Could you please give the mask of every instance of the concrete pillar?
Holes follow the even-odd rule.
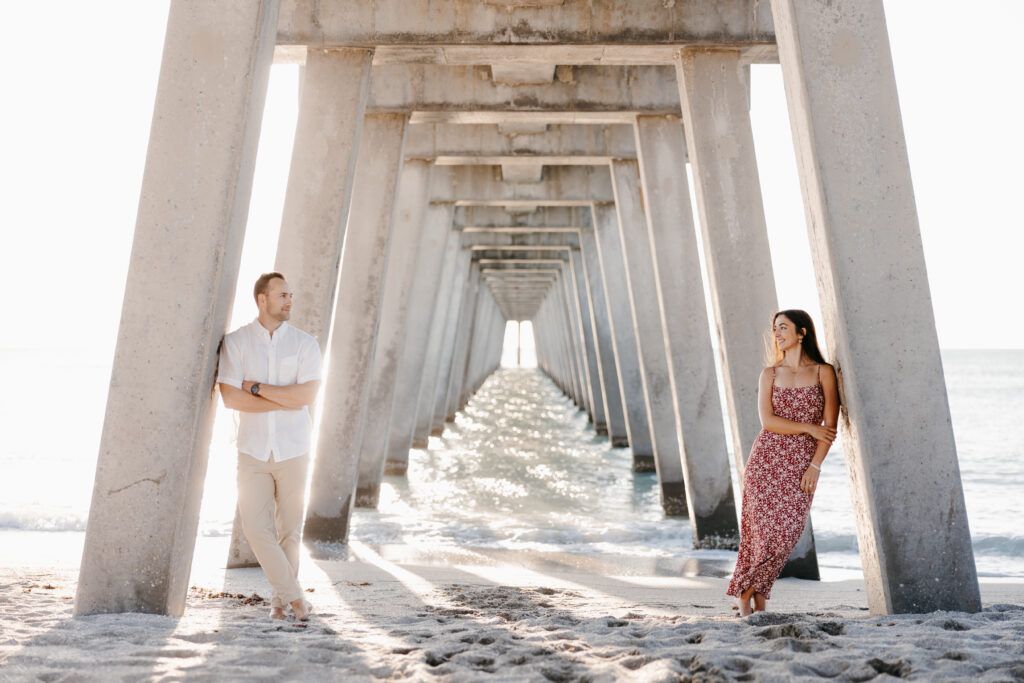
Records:
[[[873,613],[922,613],[937,610],[980,611],[981,603],[938,345],[882,2],[797,3],[789,0],[772,5],[825,326],[843,393],[844,450],[850,477],[869,606]]]
[[[661,502],[666,515],[685,515],[687,501],[681,461],[681,442],[678,432],[666,348],[666,335],[660,312],[654,266],[637,161],[618,159],[610,164],[624,265],[625,285],[629,303],[631,329],[636,341],[643,397],[648,415],[654,463],[661,489]]]
[[[297,302],[290,323],[317,338],[322,350],[326,352],[341,253],[349,211],[356,160],[371,76],[372,52],[362,49],[328,50],[310,49],[300,80],[299,110],[276,258],[275,269],[287,276]],[[241,522],[236,510],[227,564],[228,568],[260,566],[242,531]]]
[[[711,297],[715,314],[736,462],[742,483],[743,465],[761,428],[757,405],[757,381],[764,365],[763,336],[777,302],[745,86],[736,50],[684,50],[677,61],[677,73],[687,142],[697,196]],[[782,574],[812,580],[819,577],[809,518],[804,532]]]
[[[608,432],[612,446],[618,447],[628,446],[628,439],[621,395],[619,386],[606,298],[597,250],[596,239],[592,231],[581,231],[580,238],[585,276],[591,309],[592,323],[595,333],[594,337],[603,403],[605,408]]]
[[[577,249],[570,252],[572,281],[582,326],[583,340],[586,356],[587,378],[588,388],[591,404],[591,420],[598,435],[608,435],[608,430],[598,364],[592,316],[586,283],[581,250]]]
[[[465,306],[470,286],[469,276],[470,272],[470,253],[460,248],[455,261],[450,302],[442,331],[437,372],[434,377],[433,395],[430,399],[428,409],[430,416],[430,435],[439,436],[443,433],[444,427],[448,382],[451,371],[461,313]]]
[[[462,253],[460,247],[458,235],[450,232],[447,237],[440,279],[430,321],[425,361],[422,370],[413,437],[413,448],[427,448],[433,419],[435,398],[442,355],[442,350],[448,322],[449,312],[456,294],[456,269]]]
[[[359,470],[355,505],[363,507],[377,507],[380,485],[383,476],[385,459],[390,436],[389,432],[399,361],[403,352],[409,299],[413,286],[425,212],[429,195],[432,161],[418,159],[405,161],[403,165],[387,263],[379,326],[371,373],[371,383],[366,422],[359,460]]]
[[[589,421],[593,423],[591,392],[589,381],[589,371],[582,327],[581,311],[576,294],[576,290],[573,278],[571,259],[562,265],[562,275],[563,291],[566,302],[572,345],[578,395],[578,406],[588,414]]]
[[[365,117],[357,164],[353,200],[344,242],[330,347],[328,372],[323,393],[323,410],[307,510],[304,535],[307,541],[343,542],[347,538],[349,519],[356,487],[359,456],[370,386],[370,373],[380,314],[389,243],[396,205],[394,201],[402,166],[407,116],[398,114],[373,114]]]
[[[407,312],[402,358],[398,370],[396,391],[390,423],[385,469],[385,474],[404,474],[407,468],[409,451],[412,446],[417,414],[418,401],[422,385],[432,323],[445,257],[445,249],[451,229],[453,204],[437,204],[429,206],[425,215],[414,279]]]
[[[652,444],[638,354],[637,343],[632,324],[629,298],[618,219],[614,205],[593,204],[595,234],[598,257],[607,301],[612,342],[616,364],[617,376],[622,398],[629,443],[634,456],[633,467],[635,471],[651,471],[655,468]]]
[[[680,118],[673,116],[638,116],[635,125],[638,159],[657,290],[657,301],[664,330],[672,401],[678,427],[690,520],[696,547],[730,547],[737,545],[739,533],[723,423],[720,417],[720,402],[691,206],[685,170],[685,142]]]
[[[565,367],[566,383],[566,395],[580,408],[578,373],[575,361],[575,350],[572,338],[571,321],[565,294],[564,283],[564,272],[555,284],[555,288],[553,293],[555,314],[557,327],[560,338],[560,343],[563,350],[563,362]]]
[[[479,315],[480,303],[481,298],[480,293],[481,287],[478,264],[473,263],[470,268],[467,296],[464,300],[453,351],[453,359],[449,376],[446,397],[443,403],[443,412],[445,421],[452,422],[459,407],[458,402],[461,395],[462,381],[465,375],[469,349],[475,323]]]
[[[265,96],[276,36],[279,2],[227,0],[215,4],[175,2],[171,5],[145,169],[75,603],[75,615],[129,611],[181,615],[185,604],[212,428],[217,353],[233,304]],[[167,244],[174,244],[174,258],[167,258]]]

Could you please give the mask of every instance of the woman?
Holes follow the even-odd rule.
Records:
[[[768,346],[769,364],[760,374],[758,406],[762,429],[755,441],[745,467],[742,501],[741,540],[737,564],[726,594],[735,596],[742,616],[764,610],[772,587],[803,531],[820,473],[820,467],[835,437],[839,405],[836,376],[833,367],[826,363],[818,347],[813,323],[806,311],[786,310],[773,315]]]

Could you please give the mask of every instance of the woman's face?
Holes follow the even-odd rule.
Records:
[[[793,347],[800,344],[803,335],[789,319],[784,315],[780,315],[776,317],[773,327],[773,332],[775,340],[779,350],[784,352]]]

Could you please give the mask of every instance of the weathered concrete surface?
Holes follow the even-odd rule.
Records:
[[[711,0],[700,3],[679,3],[593,2],[586,0],[566,0],[551,8],[535,2],[512,8],[513,3],[479,2],[475,0],[384,0],[358,4],[312,3],[305,0],[284,0],[277,42],[283,44],[396,46],[389,54],[391,59],[425,59],[424,53],[440,64],[468,58],[470,51],[453,51],[453,44],[476,49],[481,64],[501,63],[524,54],[530,63],[568,64],[586,56],[588,62],[600,59],[605,50],[629,46],[635,53],[638,45],[658,45],[742,43],[774,43],[771,13],[765,3],[754,0]],[[525,48],[515,53],[495,49],[518,44]],[[586,52],[565,54],[573,45],[591,49]],[[624,49],[618,59],[627,59]]]
[[[593,231],[580,231],[580,237],[585,277],[591,312],[592,325],[595,332],[594,338],[603,403],[605,407],[608,436],[613,447],[623,447],[628,445],[628,433],[626,427],[623,403],[619,387],[607,304],[597,251],[596,240]]]
[[[435,168],[435,179],[431,198],[432,202],[453,202],[458,206],[503,206],[516,205],[585,206],[594,201],[609,202],[614,201],[608,167],[574,166],[548,168],[541,182],[530,184],[508,184],[503,181],[498,168],[478,166],[450,166]]]
[[[441,409],[444,421],[453,421],[458,408],[458,401],[461,394],[462,380],[465,373],[469,344],[481,304],[479,268],[478,263],[471,263],[466,293],[460,313],[453,349],[452,361],[446,381],[447,387],[444,393]]]
[[[413,286],[430,184],[432,164],[424,160],[407,160],[403,164],[387,263],[379,326],[374,354],[366,422],[360,455],[355,505],[363,507],[377,507],[390,435],[389,430],[397,386],[396,381],[405,338],[408,305]]]
[[[452,369],[455,345],[463,310],[472,304],[466,302],[470,288],[470,255],[468,251],[460,251],[455,262],[453,289],[444,325],[439,355],[438,371],[435,377],[435,385],[433,389],[433,397],[429,404],[430,418],[430,435],[439,436],[443,433],[450,375]]]
[[[686,491],[682,467],[680,436],[678,432],[666,347],[666,335],[658,302],[658,290],[638,165],[635,160],[616,160],[610,165],[616,199],[616,210],[624,270],[624,281],[630,316],[625,322],[635,336],[644,404],[647,412],[655,468],[661,492],[661,502],[666,515],[685,515],[687,510]]]
[[[278,2],[231,0],[213,5],[177,2],[171,4],[146,163],[75,604],[75,615],[128,611],[181,615],[185,604],[212,427],[216,354],[233,303],[278,14]],[[167,244],[175,244],[175,258],[167,259]]]
[[[910,171],[882,2],[799,3],[782,1],[771,3],[780,30],[779,46],[827,338],[840,375],[844,401],[844,440],[869,605],[873,613],[918,613],[936,610],[979,611],[981,604],[921,242]]]
[[[406,147],[407,158],[434,158],[440,164],[454,165],[459,161],[478,163],[490,157],[504,158],[514,155],[520,157],[561,157],[565,162],[577,157],[616,158],[636,157],[632,127],[627,125],[564,125],[546,126],[543,133],[509,135],[501,133],[498,125],[444,124],[431,124],[423,123],[411,126]]]
[[[309,50],[301,81],[299,111],[275,264],[275,269],[287,276],[297,302],[290,323],[315,337],[325,352],[332,318],[340,257],[351,198],[358,146],[370,84],[372,53],[364,49],[322,50]],[[242,531],[241,521],[236,511],[227,563],[228,568],[260,566]]]
[[[634,468],[637,472],[654,470],[654,458],[635,333],[633,329],[621,239],[615,207],[611,205],[595,204],[593,209],[596,244],[602,280],[608,306],[608,317],[619,387],[622,399],[629,444],[634,456]]]
[[[761,426],[757,408],[757,381],[764,364],[763,335],[777,306],[777,301],[745,85],[737,51],[682,51],[678,67],[680,96],[701,224],[711,297],[715,314],[736,464],[742,481],[743,467]],[[813,579],[819,577],[809,521],[782,575]]]
[[[691,526],[696,548],[732,546],[738,543],[739,532],[723,424],[720,418],[720,402],[691,206],[685,170],[685,143],[681,121],[674,117],[638,117],[635,128],[640,172],[660,315],[664,330],[673,408],[676,416]]]
[[[447,333],[452,308],[462,293],[461,280],[458,287],[456,272],[464,260],[468,263],[469,255],[460,248],[458,236],[450,233],[446,246],[444,264],[431,319],[426,360],[424,364],[413,442],[413,448],[426,448],[432,427],[440,371],[443,358],[444,343]]]
[[[304,530],[306,541],[344,542],[347,537],[349,521],[357,479],[357,470],[370,386],[370,373],[378,327],[390,235],[394,219],[396,191],[402,166],[406,117],[399,115],[366,115],[356,167],[355,189],[344,243],[329,356],[329,369],[324,388],[323,411]]]
[[[587,371],[585,365],[585,354],[582,343],[581,322],[578,317],[579,310],[575,302],[575,292],[570,283],[570,264],[566,261],[562,266],[562,271],[559,281],[561,298],[564,306],[567,325],[567,332],[574,379],[574,398],[579,408],[585,412],[589,412],[589,397],[587,385]]]
[[[586,359],[591,406],[591,420],[598,435],[607,435],[608,431],[599,366],[592,315],[586,281],[582,255],[579,249],[570,251],[572,282],[580,312]]]
[[[385,474],[404,474],[407,468],[409,451],[413,443],[419,395],[422,387],[427,353],[430,342],[429,334],[445,261],[445,250],[451,230],[452,205],[438,204],[429,206],[426,211],[414,278],[415,286],[410,294],[405,329],[405,339],[397,379],[396,395],[392,410],[385,467]]]

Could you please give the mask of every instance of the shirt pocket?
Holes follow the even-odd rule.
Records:
[[[278,366],[278,385],[283,386],[291,385],[297,383],[298,355],[287,356],[280,359]]]

